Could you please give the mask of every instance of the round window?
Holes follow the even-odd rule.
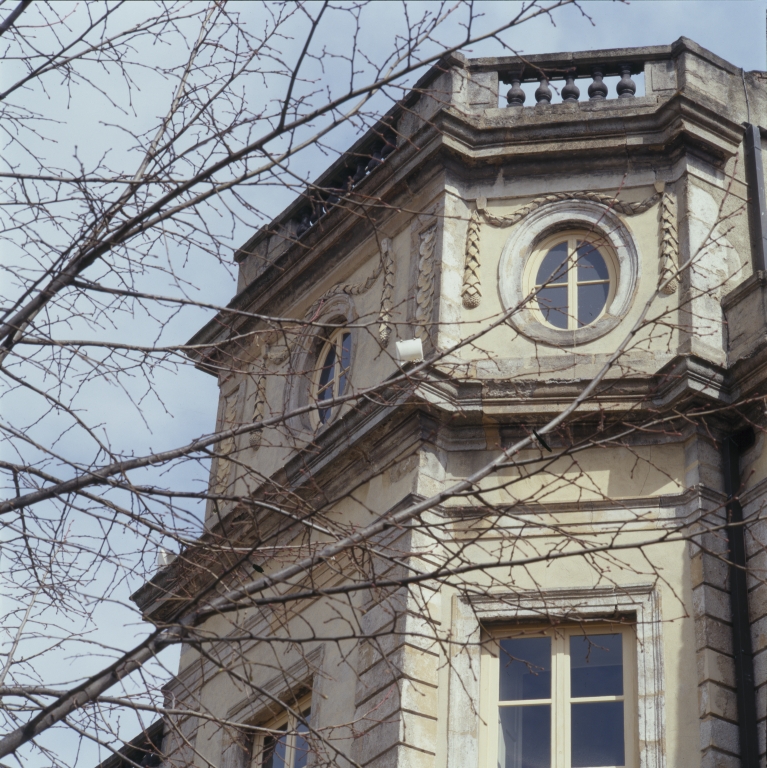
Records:
[[[613,297],[617,280],[617,261],[604,241],[584,232],[576,232],[557,235],[544,241],[536,251],[535,257],[530,260],[530,279],[528,293],[535,291],[533,303],[547,325],[558,329],[573,330],[590,325],[600,318],[608,307]]]
[[[317,417],[320,424],[325,424],[329,422],[336,411],[336,406],[328,404],[345,393],[348,383],[351,364],[351,332],[340,330],[333,334],[323,347],[319,359],[320,366],[318,370],[314,390],[315,399],[318,405]]]

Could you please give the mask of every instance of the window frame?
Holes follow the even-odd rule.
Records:
[[[568,327],[564,329],[549,322],[540,306],[537,296],[531,300],[531,309],[543,325],[558,332],[579,330],[593,326],[608,312],[615,297],[620,275],[618,260],[609,242],[600,231],[573,228],[553,233],[541,240],[535,247],[525,266],[524,279],[524,295],[530,295],[538,288],[537,275],[543,261],[551,249],[563,242],[567,242],[568,262],[566,277],[568,304]],[[577,244],[578,240],[587,242],[598,250],[604,261],[608,271],[609,290],[604,306],[597,317],[589,323],[582,326],[578,324],[578,312],[579,306],[578,287],[591,281],[582,281],[578,279],[577,266]],[[551,287],[564,285],[559,280],[545,285]],[[605,281],[592,281],[596,283]]]
[[[295,768],[295,745],[298,727],[300,720],[294,712],[298,712],[303,719],[308,714],[311,718],[312,708],[312,698],[310,693],[299,700],[295,706],[291,707],[292,711],[285,709],[266,723],[259,727],[271,732],[258,731],[254,736],[251,747],[250,756],[247,762],[248,768],[262,768],[264,756],[264,745],[266,738],[285,725],[287,738],[286,747],[286,761],[284,766],[278,766],[274,768]]]
[[[627,222],[611,208],[601,203],[584,199],[557,201],[544,205],[527,215],[512,230],[504,245],[498,265],[498,286],[502,307],[511,313],[507,321],[514,330],[533,341],[557,347],[582,346],[602,337],[614,330],[632,309],[640,280],[639,257],[636,244]],[[539,245],[557,234],[574,230],[592,233],[594,238],[603,238],[615,259],[617,265],[615,291],[608,308],[596,321],[576,329],[560,329],[545,322],[534,297],[530,298],[529,283],[527,278],[530,261],[535,259]]]
[[[480,661],[480,716],[479,765],[485,768],[497,768],[499,688],[499,641],[508,638],[537,637],[549,636],[552,640],[551,695],[550,701],[551,711],[551,768],[571,768],[571,740],[570,717],[572,703],[615,699],[615,697],[571,698],[570,693],[570,674],[569,643],[570,637],[597,634],[622,634],[624,725],[624,768],[638,768],[639,764],[637,635],[633,624],[602,622],[584,624],[563,624],[554,628],[549,625],[522,625],[487,628],[483,630]]]
[[[354,341],[351,329],[344,326],[333,330],[320,346],[311,380],[311,388],[310,401],[317,407],[312,412],[312,422],[315,429],[326,427],[334,421],[342,406],[338,404],[325,408],[321,408],[320,394],[331,386],[331,400],[339,397],[338,388],[342,375],[346,374],[345,393],[350,388],[354,354]],[[333,380],[329,385],[321,385],[321,379],[327,357],[332,349],[335,349],[335,356]],[[346,369],[342,368],[343,343],[345,335],[349,335],[349,363]],[[322,418],[321,413],[324,410],[329,412],[326,418]]]

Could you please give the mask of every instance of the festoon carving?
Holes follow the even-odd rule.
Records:
[[[263,420],[265,414],[266,402],[266,376],[263,372],[256,377],[252,420],[255,423]],[[249,446],[252,448],[257,448],[261,445],[262,431],[260,428],[251,432],[249,436]]]
[[[387,345],[391,335],[391,318],[393,307],[393,299],[395,279],[395,268],[390,239],[386,238],[381,241],[382,261],[381,266],[383,273],[383,284],[380,311],[378,320],[379,324],[378,335],[379,343],[383,348]]]
[[[391,334],[391,318],[393,307],[393,296],[395,277],[395,265],[390,238],[382,238],[380,244],[380,261],[377,267],[364,282],[348,283],[341,283],[332,287],[313,303],[307,312],[305,317],[310,320],[315,318],[324,303],[331,297],[342,293],[347,295],[354,296],[363,294],[370,290],[380,276],[384,275],[382,295],[378,320],[379,325],[378,336],[381,345],[386,346]]]
[[[435,223],[419,235],[418,267],[415,305],[415,338],[428,339],[428,331],[432,318],[434,291],[434,257],[436,242],[437,225]]]
[[[602,204],[619,213],[630,216],[645,212],[659,201],[663,195],[659,192],[639,202],[626,202],[609,195],[600,193],[575,191],[575,192],[554,193],[538,197],[508,216],[497,216],[486,210],[487,200],[483,196],[477,199],[476,206],[470,216],[467,232],[462,298],[464,307],[470,309],[479,306],[481,299],[481,288],[479,243],[480,225],[483,220],[493,227],[506,228],[512,226],[542,206],[564,200],[586,200]]]
[[[676,215],[676,206],[674,198],[669,188],[662,188],[661,202],[659,207],[660,227],[660,265],[659,284],[663,284],[678,268],[678,237]],[[661,289],[664,294],[671,295],[678,289],[678,277],[673,277]]]

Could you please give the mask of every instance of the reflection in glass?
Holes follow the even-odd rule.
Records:
[[[622,634],[600,634],[598,635],[579,636],[573,635],[570,639],[571,698],[623,695]]]
[[[305,736],[309,733],[310,713],[308,712],[303,715],[306,724],[298,722],[295,744],[295,753],[292,768],[306,768],[310,748]]]
[[[611,702],[575,703],[571,704],[571,768],[598,768],[602,766],[621,766],[625,765],[624,746],[624,726],[623,701]]]
[[[610,290],[610,273],[604,256],[592,242],[568,239],[552,247],[544,257],[538,269],[536,283],[538,305],[547,323],[557,328],[573,329],[589,325],[596,321],[605,310]]]
[[[335,346],[331,345],[326,355],[320,375],[318,390],[318,399],[321,402],[333,399],[333,384],[335,376],[336,355]],[[330,408],[319,408],[319,414],[320,422],[324,423],[330,415]]]
[[[262,762],[263,768],[285,768],[286,764],[287,740],[287,734],[276,738],[273,735],[265,736],[264,742]],[[282,726],[278,731],[285,731],[287,726]]]
[[[499,664],[499,701],[513,701],[539,699],[548,699],[551,695],[551,637],[539,637],[537,638],[526,638],[504,639],[500,641]]]
[[[549,287],[540,289],[537,295],[538,303],[546,321],[550,324],[558,328],[567,329],[568,325],[568,311],[567,286],[563,287]]]
[[[568,279],[568,246],[567,242],[562,242],[550,249],[542,261],[537,274],[536,285],[553,284],[566,284]]]
[[[590,324],[600,316],[606,304],[609,291],[609,283],[599,283],[595,284],[578,285],[578,322],[579,326],[584,326]]]
[[[343,395],[346,387],[348,373],[351,363],[351,333],[344,333],[342,338],[341,349],[341,367],[339,379],[339,385],[338,396]]]
[[[499,714],[498,768],[549,768],[551,763],[551,705],[500,706]]]
[[[609,274],[607,266],[603,257],[595,245],[584,242],[579,242],[577,248],[576,256],[578,265],[578,281],[609,280]]]

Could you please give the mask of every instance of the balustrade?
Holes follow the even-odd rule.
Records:
[[[602,101],[609,98],[609,87],[604,81],[605,77],[620,76],[620,80],[615,87],[617,97],[621,99],[632,98],[636,93],[636,84],[630,75],[643,71],[632,63],[609,64],[603,65],[591,65],[587,72],[584,67],[556,71],[554,67],[548,71],[545,66],[535,67],[528,65],[515,71],[499,72],[501,81],[511,85],[506,96],[508,107],[520,107],[524,105],[527,96],[521,84],[538,81],[539,85],[534,94],[537,104],[551,104],[553,94],[550,84],[565,81],[561,91],[562,103],[572,103],[580,101],[581,90],[576,84],[576,78],[592,77],[587,90],[589,101]]]
[[[531,56],[523,60],[511,57],[498,60],[494,67],[488,60],[472,60],[468,67],[484,73],[495,70],[500,81],[510,85],[506,97],[508,107],[523,107],[526,100],[525,84],[538,83],[534,96],[536,104],[550,105],[556,90],[564,103],[569,105],[580,101],[582,90],[575,81],[591,78],[586,90],[589,102],[602,102],[614,95],[623,100],[635,97],[637,88],[632,76],[642,72],[645,64],[622,60],[623,52],[606,51],[573,55]],[[363,142],[350,152],[337,170],[329,174],[316,186],[304,194],[305,203],[292,218],[291,230],[294,238],[300,238],[328,213],[343,202],[346,197],[385,161],[397,146],[397,132],[392,118],[385,122]],[[651,61],[667,58],[668,54],[649,49]],[[613,93],[604,78],[618,80]]]
[[[352,155],[342,169],[329,184],[324,183],[306,194],[307,203],[293,219],[294,238],[300,238],[326,214],[341,202],[342,198],[347,195],[384,161],[396,148],[397,138],[394,126],[392,124],[387,130],[372,140],[367,148],[358,151]]]

